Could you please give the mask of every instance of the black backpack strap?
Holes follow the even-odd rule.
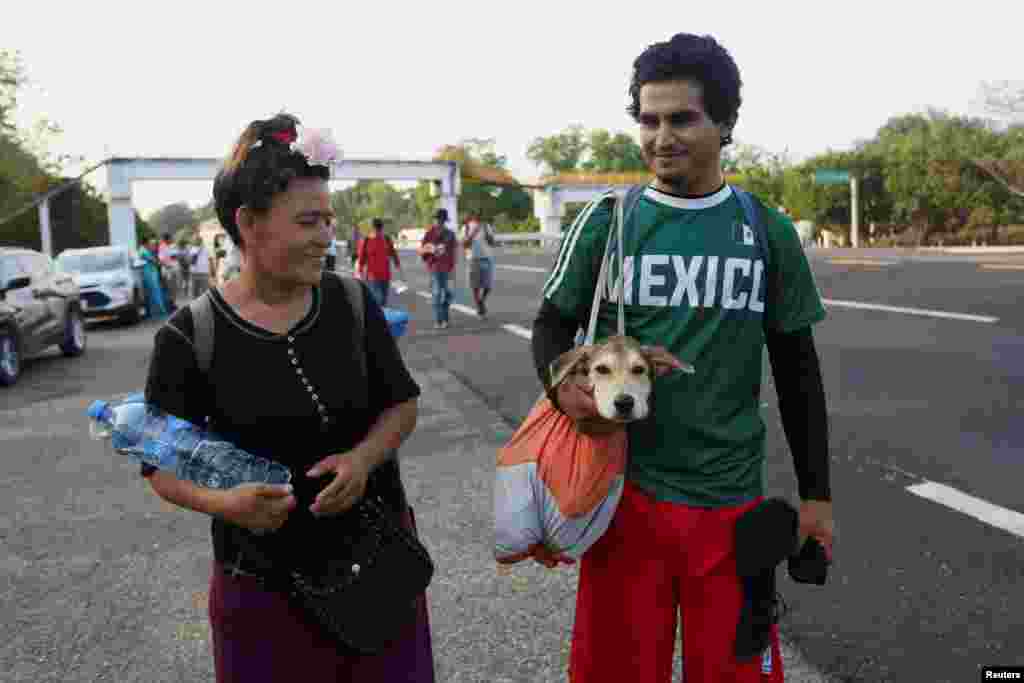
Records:
[[[214,348],[214,336],[215,322],[210,291],[209,290],[202,295],[194,299],[188,304],[193,319],[193,343],[197,364],[201,372],[206,376],[211,366]]]
[[[364,342],[365,318],[365,303],[362,285],[359,280],[332,271],[331,275],[340,279],[354,313],[355,324],[352,329],[353,350],[356,355],[362,371],[363,376],[369,384],[366,353]],[[408,510],[411,515],[411,509],[401,476],[401,471],[398,456],[396,449],[386,463],[373,472],[379,479],[383,479],[386,483],[384,488],[392,490],[395,496],[396,512],[401,514]]]
[[[354,313],[355,324],[352,329],[352,335],[353,349],[361,368],[363,376],[367,377],[367,365],[364,345],[365,313],[363,292],[360,282],[354,278],[343,276],[337,273],[331,275],[340,278]]]

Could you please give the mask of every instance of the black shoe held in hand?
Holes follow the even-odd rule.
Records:
[[[789,557],[788,564],[788,570],[792,580],[799,583],[819,585],[825,585],[827,580],[829,562],[823,545],[816,538],[810,537],[805,541],[798,555]]]

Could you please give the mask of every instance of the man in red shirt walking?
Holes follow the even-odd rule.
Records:
[[[360,244],[358,252],[358,266],[357,271],[361,277],[367,284],[374,297],[382,308],[386,307],[391,278],[390,264],[393,261],[397,269],[402,272],[399,258],[391,238],[384,234],[384,224],[381,218],[373,218],[373,224],[374,232],[372,236],[363,239]]]
[[[439,208],[435,215],[437,222],[431,226],[421,241],[420,253],[431,276],[431,286],[436,328],[445,329],[449,324],[449,310],[453,297],[450,287],[450,278],[455,266],[456,242],[456,234],[446,226],[449,217],[445,208]]]

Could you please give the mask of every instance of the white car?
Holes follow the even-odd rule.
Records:
[[[82,315],[87,318],[116,317],[127,323],[135,323],[146,317],[145,293],[140,265],[129,247],[117,245],[77,249],[67,249],[56,258],[56,268],[60,272],[73,274],[79,284]]]

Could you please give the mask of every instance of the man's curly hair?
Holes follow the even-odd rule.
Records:
[[[646,83],[679,80],[690,80],[699,83],[706,112],[713,122],[728,129],[720,140],[723,147],[732,142],[732,130],[736,123],[741,102],[740,89],[742,84],[738,68],[729,52],[710,36],[699,36],[680,32],[666,42],[655,43],[647,48],[633,63],[633,74],[629,89],[631,103],[626,110],[637,121],[640,113],[640,90]]]
[[[235,245],[242,246],[240,231],[235,218],[237,208],[244,206],[257,213],[268,211],[275,195],[286,191],[291,180],[300,177],[310,177],[330,180],[330,169],[324,166],[310,166],[302,152],[291,150],[290,145],[274,136],[285,134],[295,138],[300,121],[295,117],[284,112],[269,119],[252,121],[242,133],[214,180],[213,193],[216,213],[219,221]]]

